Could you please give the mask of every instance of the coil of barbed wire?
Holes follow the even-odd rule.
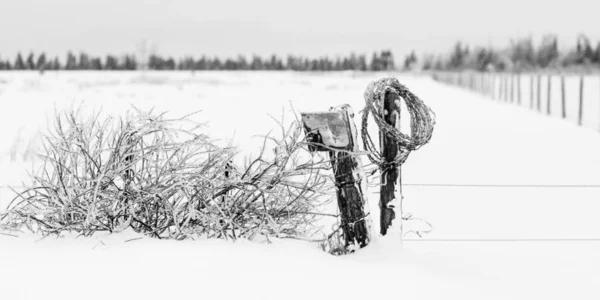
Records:
[[[402,165],[406,160],[411,151],[417,150],[422,146],[428,143],[432,135],[435,122],[435,114],[421,99],[411,92],[395,78],[385,78],[380,80],[370,83],[365,92],[364,97],[366,106],[363,111],[361,133],[365,150],[370,161],[379,166],[379,170],[385,171],[390,168]],[[388,91],[395,91],[405,101],[408,112],[410,116],[410,135],[403,133],[396,127],[386,123],[382,114],[385,96]],[[380,131],[392,138],[398,145],[399,153],[393,161],[387,162],[383,156],[382,151],[377,149],[370,136],[367,129],[368,124],[369,114],[371,114]]]

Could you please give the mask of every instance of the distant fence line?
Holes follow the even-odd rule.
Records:
[[[431,75],[435,81],[456,86],[485,95],[495,100],[508,103],[516,104],[520,106],[526,105],[531,109],[547,115],[557,114],[563,119],[567,119],[567,96],[575,94],[567,94],[567,88],[565,84],[565,78],[577,79],[577,93],[577,106],[575,118],[576,123],[580,126],[584,126],[584,113],[585,105],[589,100],[593,100],[600,105],[600,76],[586,75],[560,74],[494,73],[470,72],[441,72]],[[586,97],[586,84],[597,84],[598,95],[592,99]],[[553,99],[553,95],[560,97],[559,112],[554,112],[552,103],[559,99]],[[600,108],[595,115],[597,123],[595,129],[600,131]],[[552,85],[559,79],[558,89],[560,93],[552,93],[557,90]],[[528,79],[528,88],[523,87],[523,79]],[[545,100],[545,110],[542,109]],[[527,89],[529,93],[522,93]],[[541,96],[545,93],[545,99]],[[524,103],[527,99],[529,103]]]

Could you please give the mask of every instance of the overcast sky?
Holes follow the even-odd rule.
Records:
[[[314,56],[344,54],[352,52],[369,52],[389,47],[397,55],[402,55],[413,49],[418,51],[445,52],[459,39],[470,44],[504,46],[511,38],[531,35],[538,39],[545,33],[557,33],[561,42],[573,44],[578,33],[586,33],[594,44],[600,37],[599,0],[548,1],[538,0],[428,0],[394,1],[300,0],[294,1],[272,0],[214,0],[210,1],[196,0],[0,0],[0,56],[12,57],[19,51],[45,51],[52,55],[64,56],[67,50],[84,51],[94,55],[136,53],[138,44],[145,39],[159,53],[179,56],[184,54],[231,56],[238,54],[250,55],[254,53],[261,55],[294,53]]]

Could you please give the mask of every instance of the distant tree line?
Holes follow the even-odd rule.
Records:
[[[545,35],[536,46],[531,37],[511,40],[507,47],[497,48],[467,45],[459,41],[445,54],[429,54],[419,55],[414,51],[405,56],[403,61],[397,66],[391,50],[376,51],[369,56],[362,54],[353,54],[335,57],[325,56],[312,58],[292,55],[284,56],[272,55],[268,57],[253,56],[249,57],[240,55],[235,58],[225,58],[202,56],[177,58],[155,54],[144,57],[137,57],[133,55],[107,55],[102,57],[92,56],[84,52],[69,52],[63,61],[58,57],[48,57],[43,52],[37,55],[30,53],[25,57],[20,53],[13,59],[7,59],[0,56],[0,70],[138,70],[142,69],[157,70],[285,70],[304,71],[338,71],[353,70],[357,71],[414,70],[454,70],[501,71],[529,71],[543,69],[600,69],[600,42],[593,45],[588,37],[580,35],[572,46],[559,48],[557,35]]]
[[[0,58],[0,70],[137,70],[141,69],[158,70],[283,70],[306,71],[342,71],[346,70],[367,71],[375,71],[394,70],[396,66],[392,52],[387,50],[372,53],[370,58],[363,54],[351,54],[347,56],[333,58],[326,56],[317,58],[289,55],[285,58],[275,55],[265,58],[256,55],[249,59],[241,55],[236,58],[223,59],[216,57],[203,56],[199,58],[187,57],[177,59],[154,54],[141,60],[134,55],[125,55],[121,56],[109,55],[102,57],[91,56],[83,52],[76,54],[69,52],[63,62],[58,57],[50,58],[44,53],[39,54],[29,53],[25,59],[19,52],[14,60]]]
[[[448,54],[442,55],[425,54],[420,61],[414,51],[404,58],[403,70],[467,70],[490,71],[529,71],[543,69],[600,69],[600,41],[594,46],[584,34],[578,37],[574,46],[563,48],[568,50],[560,50],[557,37],[553,35],[545,35],[536,47],[531,37],[512,40],[508,46],[502,49],[493,49],[489,47],[470,47],[458,41]]]

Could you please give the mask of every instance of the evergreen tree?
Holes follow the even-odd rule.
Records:
[[[65,70],[77,70],[78,68],[78,66],[77,59],[73,53],[69,51],[67,55],[66,65],[65,66]]]
[[[198,70],[207,70],[208,68],[207,60],[205,56],[203,56],[203,57],[195,62],[195,69]]]
[[[169,70],[175,70],[175,62],[173,58],[171,57],[165,61],[164,65],[164,69]]]
[[[98,57],[94,58],[93,57],[90,61],[90,66],[92,70],[101,70],[103,69],[102,60]]]
[[[467,48],[463,48],[462,44],[459,40],[455,45],[450,57],[449,64],[448,64],[450,69],[459,69],[463,67],[465,60],[466,57],[468,53],[468,49]]]
[[[476,62],[475,64],[476,70],[481,71],[485,71],[491,62],[490,55],[486,49],[482,48],[476,51]],[[516,60],[519,61],[521,60]]]
[[[592,48],[589,39],[583,34],[578,37],[577,41],[576,52],[577,56],[576,61],[577,64],[586,64],[591,63],[594,59],[594,52]]]
[[[123,70],[136,70],[137,68],[137,61],[134,55],[125,55],[123,59],[123,64],[121,68]],[[172,58],[170,62],[172,65],[170,69],[170,70],[174,70],[175,68],[175,62]]]
[[[557,37],[553,35],[546,35],[542,40],[542,42],[538,50],[537,57],[537,62],[540,67],[545,68],[557,62],[559,55]]]
[[[245,57],[241,55],[239,55],[236,62],[240,70],[247,70],[249,69],[249,65]]]
[[[407,70],[413,70],[417,62],[417,57],[415,51],[413,50],[410,54],[405,57],[404,64],[404,69]]]
[[[600,63],[600,43],[599,41],[594,52],[594,56],[592,57],[594,57],[593,62],[596,63]]]
[[[179,70],[194,70],[196,69],[196,65],[194,59],[191,57],[185,57],[184,59],[179,62],[178,67]]]
[[[25,70],[26,68],[25,64],[22,57],[21,53],[19,52],[15,61],[13,69],[16,70]]]
[[[251,71],[252,70],[264,70],[264,65],[261,58],[260,57],[255,55],[255,57],[254,55],[251,63],[250,66]]]
[[[34,53],[31,52],[28,57],[26,61],[26,69],[31,70],[36,70],[37,68],[36,64],[35,63]]]
[[[117,70],[119,69],[118,62],[117,58],[111,55],[107,55],[105,60],[104,69],[109,70]],[[154,56],[152,56],[149,64],[150,69],[155,69],[153,64],[153,60]]]
[[[225,70],[237,70],[238,68],[237,63],[233,60],[229,58],[227,58],[223,66]]]
[[[426,71],[434,69],[434,67],[435,61],[434,63],[435,58],[434,56],[430,54],[426,54],[423,58],[422,60],[423,62],[422,69]]]
[[[384,50],[383,52],[382,50],[380,57],[382,70],[394,70],[395,68],[395,64],[393,54],[390,50]]]
[[[371,60],[370,69],[372,71],[381,71],[382,69],[381,59],[379,57],[377,52],[374,52]]]
[[[91,64],[90,56],[83,52],[80,52],[79,59],[78,69],[81,70],[88,70],[92,69]]]
[[[529,69],[534,67],[536,63],[535,60],[535,52],[532,38],[528,38],[515,41],[511,41],[510,49],[510,53],[509,55],[515,69],[519,70],[522,69]]]
[[[61,70],[62,68],[62,66],[60,62],[58,57],[55,57],[54,59],[53,66],[53,70]]]
[[[364,55],[359,55],[358,60],[358,66],[360,71],[367,71],[368,69],[368,67],[366,59],[366,55],[362,54]]]
[[[46,58],[46,57],[45,53],[42,53],[38,58],[36,63],[37,69],[42,70],[48,69]]]

